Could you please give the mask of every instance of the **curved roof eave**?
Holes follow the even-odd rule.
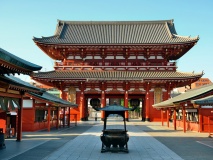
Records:
[[[197,105],[213,105],[213,95],[209,96],[203,98],[192,100],[191,99],[191,103],[193,103]]]
[[[18,78],[13,76],[9,76],[5,75],[6,76],[0,76],[0,80],[10,84],[11,85],[13,85],[13,87],[21,88],[25,90],[27,90],[33,92],[40,93],[44,92],[44,90],[36,87]]]
[[[2,49],[1,47],[0,50],[0,60],[4,61],[5,62],[13,65],[19,67],[17,68],[21,68],[25,71],[28,70],[32,71],[36,71],[41,70],[42,67],[40,66],[25,60],[20,58],[21,57],[18,57],[11,53],[7,51]]]
[[[95,80],[102,79],[111,80],[115,78],[118,80],[119,77],[122,80],[126,79],[135,80],[133,79],[146,80],[144,79],[150,80],[155,79],[162,80],[166,79],[171,80],[176,79],[181,80],[184,78],[199,78],[203,75],[203,71],[202,73],[191,73],[185,72],[187,73],[181,72],[170,71],[166,72],[162,71],[163,72],[147,71],[146,72],[140,71],[129,72],[127,71],[83,71],[71,70],[61,71],[57,71],[53,70],[55,71],[43,72],[34,73],[31,78],[46,79],[88,79]]]
[[[179,36],[176,32],[174,25],[173,20],[148,21],[64,21],[58,20],[58,25],[57,23],[55,34],[49,37],[36,38],[34,37],[33,39],[35,42],[48,44],[71,45],[78,45],[76,44],[85,45],[91,45],[89,44],[96,45],[111,45],[119,44],[117,45],[125,44],[123,45],[132,44],[130,45],[137,44],[175,44],[180,42],[180,44],[198,41],[199,37],[193,38],[186,36]],[[134,37],[131,36],[134,35]]]
[[[42,38],[37,38],[33,41],[39,43],[39,44],[52,45],[70,46],[83,46],[81,45],[88,46],[98,45],[107,46],[113,45],[116,46],[124,46],[128,45],[133,46],[131,45],[136,46],[153,46],[157,45],[161,46],[168,45],[178,45],[192,43],[197,43],[199,39],[195,39],[190,41],[181,42],[167,43],[58,43],[46,42],[40,41],[38,40],[42,40]]]

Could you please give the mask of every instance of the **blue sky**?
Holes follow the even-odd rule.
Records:
[[[213,62],[212,64],[213,42],[212,38],[213,36],[213,0],[131,0],[37,0],[33,1],[27,0],[0,0],[0,47],[24,59],[43,67],[41,71],[48,71],[53,70],[53,60],[44,54],[34,43],[32,37],[51,36],[54,34],[58,18],[59,20],[91,21],[123,21],[164,20],[174,19],[176,30],[179,35],[195,37],[199,35],[200,39],[194,47],[182,57],[178,61],[178,71],[187,72],[200,72],[204,71],[204,77],[210,78],[213,82]]]

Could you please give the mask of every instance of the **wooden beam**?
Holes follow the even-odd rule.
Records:
[[[0,96],[3,97],[7,97],[16,98],[20,98],[23,97],[19,94],[14,94],[8,93],[0,92]]]

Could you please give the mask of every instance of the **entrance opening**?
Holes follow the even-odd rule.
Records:
[[[145,95],[137,95],[132,98],[132,96],[128,96],[130,97],[128,101],[128,107],[131,108],[133,107],[130,104],[130,100],[134,98],[137,98],[140,100],[140,104],[139,107],[134,110],[129,112],[129,119],[139,119],[143,121],[145,121],[145,113],[144,100],[143,96]],[[90,104],[91,97],[89,97],[85,99],[87,99],[87,102],[85,106],[85,112],[88,113],[88,120],[95,120],[93,121],[101,120],[101,111],[96,111]],[[113,105],[115,103],[118,105],[124,106],[124,98],[119,98],[124,96],[121,95],[117,96],[113,96],[111,95],[106,98],[106,106],[111,105]],[[99,97],[98,98],[101,102],[101,98]],[[138,98],[139,97],[143,97],[142,98]],[[115,116],[117,115],[112,115]]]

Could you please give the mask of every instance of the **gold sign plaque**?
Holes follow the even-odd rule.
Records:
[[[155,88],[154,91],[154,104],[156,104],[162,102],[162,94],[163,96],[162,92],[162,88]]]
[[[68,89],[68,101],[75,104],[76,102],[76,90],[73,86],[69,86],[71,87]]]

